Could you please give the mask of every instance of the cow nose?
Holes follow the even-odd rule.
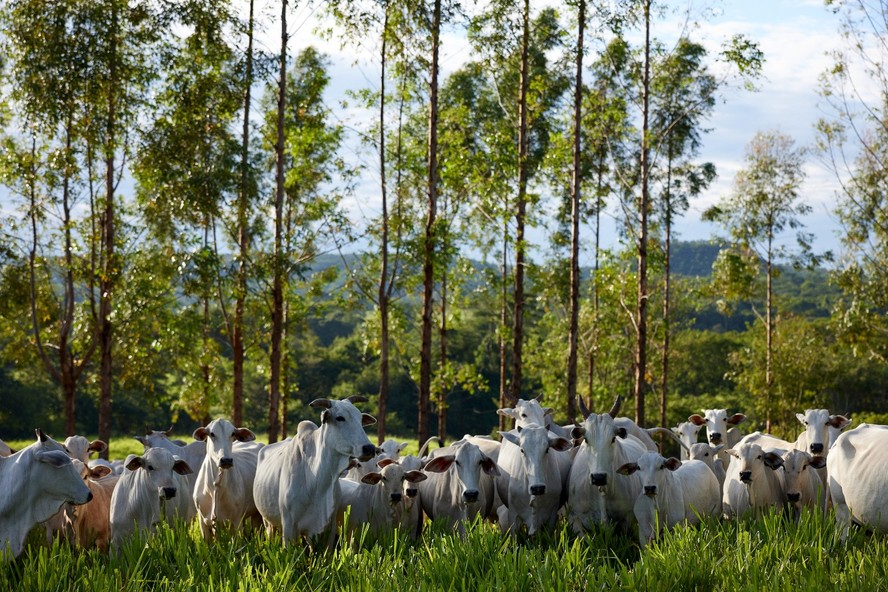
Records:
[[[226,457],[221,459],[219,464],[220,468],[225,469],[231,468],[233,465],[233,459],[229,457]]]
[[[162,497],[165,499],[170,499],[175,497],[177,491],[176,487],[164,487],[162,490]]]
[[[94,497],[92,491],[89,491],[89,492],[86,499],[86,503],[89,503],[93,498]]]
[[[546,490],[546,485],[542,484],[532,485],[530,488],[530,493],[534,496],[541,495],[545,494]]]
[[[655,485],[648,485],[644,486],[644,491],[645,495],[649,496],[653,496],[656,495],[657,491],[657,486]]]
[[[811,453],[816,455],[818,454],[822,454],[824,447],[822,443],[813,443],[810,445],[810,449]]]
[[[593,486],[597,486],[601,487],[607,485],[607,473],[591,473],[591,481]]]
[[[376,447],[372,444],[369,443],[362,446],[362,456],[358,459],[364,461],[368,460],[376,455]]]
[[[479,495],[478,490],[466,490],[463,495],[465,501],[469,503],[473,503],[478,501]]]
[[[406,491],[407,496],[411,498],[412,498],[416,497],[418,493],[418,489],[416,488],[408,488]]]
[[[721,433],[714,432],[716,433],[711,433],[709,437],[710,441],[714,444],[717,444],[721,442],[722,438],[722,437]]]
[[[741,471],[739,474],[740,481],[746,483],[751,482],[751,471]]]
[[[788,501],[792,503],[798,502],[800,499],[800,493],[788,493],[787,496]]]

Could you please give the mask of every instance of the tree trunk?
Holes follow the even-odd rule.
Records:
[[[508,390],[508,377],[507,373],[508,363],[508,352],[506,334],[508,319],[508,297],[507,286],[508,254],[507,250],[508,240],[508,223],[504,221],[503,228],[501,270],[500,316],[499,347],[500,370],[499,377],[500,386],[499,393],[499,404],[500,408],[510,407],[507,397]],[[506,416],[499,415],[499,428],[501,432],[511,429]]]
[[[766,341],[765,398],[766,420],[765,432],[770,433],[772,425],[772,389],[773,385],[772,364],[773,331],[772,320],[773,289],[772,280],[772,247],[773,237],[769,231],[767,250],[766,273],[767,288],[766,301]]]
[[[435,0],[432,28],[432,55],[430,79],[430,104],[428,146],[428,214],[425,228],[423,266],[423,299],[421,337],[420,384],[418,418],[418,438],[421,443],[429,438],[430,390],[431,384],[432,328],[435,239],[435,226],[437,214],[438,182],[438,167],[437,156],[439,40],[441,21],[441,0]]]
[[[244,313],[247,288],[247,271],[246,267],[250,244],[247,214],[250,196],[249,171],[249,152],[251,89],[253,74],[253,48],[254,0],[250,0],[248,27],[248,40],[244,86],[244,112],[241,153],[240,189],[237,202],[237,224],[239,257],[238,261],[235,292],[235,311],[232,330],[233,380],[232,407],[232,423],[236,426],[243,426],[243,402],[245,349],[244,340]]]
[[[447,298],[447,275],[446,270],[442,277],[441,300],[441,321],[439,334],[440,360],[439,366],[442,370],[446,367],[447,359],[447,318],[446,314]],[[447,416],[447,397],[449,388],[449,384],[442,384],[438,397],[437,409],[438,417],[438,437],[442,442],[446,440]]]
[[[381,255],[381,265],[378,289],[378,301],[380,320],[380,379],[377,414],[377,439],[379,444],[384,443],[386,432],[386,418],[389,389],[389,324],[388,259],[389,222],[387,196],[385,118],[385,106],[386,102],[385,89],[388,12],[387,5],[384,9],[381,52],[379,124],[379,155],[381,200],[382,204]]]
[[[637,285],[636,328],[637,334],[635,359],[634,394],[635,402],[635,421],[640,427],[645,425],[645,396],[647,388],[646,366],[647,328],[647,304],[648,296],[647,263],[649,196],[649,170],[650,166],[649,129],[650,46],[650,0],[645,0],[644,10],[645,28],[644,63],[642,98],[642,134],[641,167],[641,196],[639,202],[639,226],[637,248]]]
[[[282,0],[282,7],[280,73],[277,113],[277,137],[275,146],[276,162],[275,225],[272,300],[272,325],[270,367],[269,402],[268,417],[269,421],[268,432],[269,443],[277,442],[279,425],[280,384],[282,354],[281,350],[283,327],[283,270],[284,266],[282,238],[284,190],[284,117],[286,90],[286,59],[287,35],[286,22],[287,0]]]
[[[671,145],[668,150],[665,201],[664,211],[665,215],[664,228],[664,280],[663,315],[664,334],[661,364],[661,373],[660,426],[667,426],[668,373],[669,369],[669,358],[671,330],[670,325],[671,269],[671,241],[672,219],[671,188],[672,164],[673,159]],[[668,136],[665,141],[669,142]]]
[[[571,201],[571,253],[569,331],[569,345],[566,413],[571,422],[576,415],[577,375],[580,274],[579,257],[579,229],[581,186],[581,173],[580,169],[581,159],[582,69],[584,45],[583,37],[585,22],[585,0],[580,0],[578,10],[578,31],[574,101],[574,121],[573,166]]]
[[[521,54],[519,102],[518,151],[518,183],[516,205],[516,253],[513,326],[513,351],[511,392],[514,399],[520,399],[522,392],[522,361],[523,339],[525,251],[526,198],[528,175],[527,163],[528,149],[528,108],[527,101],[529,66],[529,0],[524,0]]]

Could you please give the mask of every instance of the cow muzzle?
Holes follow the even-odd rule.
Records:
[[[530,494],[533,496],[544,495],[546,492],[546,484],[538,484],[530,486]]]
[[[225,469],[229,469],[233,467],[233,458],[227,457],[220,459],[219,466],[219,468],[224,470]]]
[[[593,486],[602,487],[607,485],[607,473],[591,473],[591,482]]]
[[[407,497],[411,498],[415,498],[418,494],[418,489],[416,488],[408,488],[407,490],[406,488],[406,493]]]
[[[746,483],[750,483],[752,480],[752,472],[750,471],[741,471],[739,474],[739,478],[741,482]]]
[[[798,493],[787,493],[787,498],[790,503],[796,503],[800,501],[800,493],[796,492]]]
[[[464,501],[467,503],[474,503],[478,502],[479,496],[479,490],[466,490],[463,494]]]
[[[657,486],[655,485],[647,485],[645,486],[644,487],[644,494],[647,496],[652,497],[656,495],[657,493]]]
[[[820,455],[822,454],[824,449],[824,445],[821,443],[812,443],[810,446],[810,452],[815,455]]]
[[[369,443],[362,446],[361,450],[362,454],[357,458],[363,462],[369,460],[376,455],[376,448],[373,444],[369,444]]]
[[[171,499],[175,497],[177,492],[177,487],[164,487],[161,491],[161,498],[166,499]]]
[[[717,445],[721,443],[722,439],[722,434],[720,433],[713,433],[709,435],[710,442],[714,445]]]
[[[401,502],[402,498],[402,494],[400,493],[391,493],[390,496],[390,500],[392,504],[395,504]]]

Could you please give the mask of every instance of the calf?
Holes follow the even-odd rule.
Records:
[[[0,554],[6,559],[17,557],[22,551],[28,532],[36,525],[47,520],[61,509],[66,503],[83,504],[92,499],[92,494],[79,475],[70,458],[60,449],[60,445],[46,436],[41,430],[37,430],[37,442],[7,457],[0,457]]]
[[[103,466],[91,468],[75,458],[73,462],[87,486],[93,494],[92,500],[86,504],[76,507],[74,513],[74,529],[75,539],[78,545],[83,548],[97,548],[103,552],[108,552],[111,537],[110,520],[111,497],[120,477],[111,472],[110,468]]]
[[[405,484],[416,484],[426,479],[426,475],[419,470],[405,471],[397,461],[390,459],[379,460],[379,471],[372,471],[363,476],[360,483],[345,478],[339,481],[342,489],[341,509],[350,508],[348,528],[354,530],[365,524],[374,535],[390,532],[399,527],[407,529],[411,527],[405,500],[404,488]]]
[[[699,460],[708,466],[713,473],[717,480],[719,485],[720,499],[724,491],[724,486],[726,474],[722,463],[716,456],[724,445],[712,446],[705,443],[698,442],[690,446],[689,456],[689,460]]]
[[[348,468],[351,457],[366,460],[375,455],[377,449],[368,439],[363,427],[375,423],[374,417],[359,412],[352,402],[365,401],[364,397],[353,396],[346,400],[319,399],[312,401],[311,406],[323,409],[320,427],[309,421],[300,422],[296,436],[289,440],[264,447],[260,452],[253,490],[254,499],[269,535],[276,531],[281,532],[285,543],[292,543],[300,538],[316,536],[328,529],[340,503],[339,477]]]
[[[157,431],[146,428],[145,436],[135,436],[135,439],[142,443],[146,450],[151,447],[157,447],[167,449],[175,456],[185,461],[188,466],[192,468],[192,472],[186,475],[185,483],[187,484],[187,497],[192,498],[198,474],[195,470],[201,466],[206,455],[206,442],[197,441],[186,444],[168,439],[173,430]]]
[[[186,494],[187,488],[184,476],[193,473],[187,462],[174,456],[168,449],[155,447],[147,449],[142,456],[129,455],[125,462],[125,470],[112,494],[110,514],[111,536],[111,547],[117,549],[124,541],[135,533],[153,531],[158,521],[179,518],[189,520],[194,517],[195,509],[192,499]]]
[[[87,465],[89,458],[91,452],[101,453],[107,450],[107,444],[101,440],[95,440],[91,442],[85,437],[76,435],[67,437],[64,442],[64,445],[72,459],[76,459]]]
[[[827,497],[825,487],[816,470],[826,467],[826,459],[821,456],[814,456],[807,452],[795,449],[786,451],[782,456],[783,460],[782,468],[784,473],[784,490],[789,508],[796,516],[803,507],[818,508],[825,513],[827,508]]]
[[[783,464],[782,450],[765,452],[759,444],[742,442],[736,447],[726,452],[733,457],[727,470],[723,496],[723,513],[729,518],[753,513],[757,516],[766,508],[783,504],[784,498],[783,474],[777,471]]]
[[[570,441],[549,432],[547,428],[533,424],[529,424],[522,428],[518,427],[514,432],[500,432],[503,440],[499,461],[500,474],[496,479],[497,491],[506,508],[500,526],[505,530],[515,531],[525,526],[530,536],[542,528],[554,526],[558,512],[566,497],[565,480],[570,468],[570,456],[562,453],[574,447]]]
[[[430,519],[441,519],[461,534],[465,534],[465,524],[479,515],[486,518],[494,512],[495,489],[493,478],[500,474],[497,464],[474,443],[468,440],[462,440],[450,446],[434,450],[435,456],[425,464],[424,469],[429,479],[419,483],[420,497],[423,510]]]
[[[237,428],[226,419],[216,419],[204,427],[197,428],[193,434],[195,440],[207,443],[205,458],[199,469],[193,495],[202,536],[206,539],[212,539],[221,524],[238,530],[244,522],[259,527],[261,519],[253,498],[253,486],[261,443],[255,443],[255,434],[247,428]]]
[[[638,523],[640,546],[644,546],[656,537],[662,527],[671,528],[678,524],[686,522],[696,524],[702,516],[717,516],[721,510],[721,499],[717,480],[709,467],[703,462],[694,460],[682,461],[675,458],[666,459],[657,453],[647,452],[635,462],[626,463],[618,469],[618,473],[628,476],[638,471],[642,486],[642,494],[634,501],[633,512]]]

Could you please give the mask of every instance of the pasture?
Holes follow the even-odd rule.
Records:
[[[697,527],[679,527],[640,552],[633,536],[626,536],[606,527],[582,536],[574,536],[562,525],[556,531],[528,541],[503,535],[492,524],[474,523],[464,540],[431,523],[417,544],[400,534],[371,541],[366,536],[328,551],[312,551],[303,546],[285,548],[277,538],[270,540],[261,532],[222,538],[213,544],[204,543],[195,525],[163,525],[145,541],[131,540],[116,557],[56,544],[52,547],[33,545],[18,559],[0,564],[0,590],[45,592],[80,591],[110,592],[151,591],[340,590],[402,591],[407,590],[495,590],[512,592],[522,590],[702,590],[711,591],[888,590],[888,546],[884,537],[856,529],[842,542],[831,515],[824,518],[810,512],[794,523],[773,512],[760,519],[735,521],[707,520]]]

